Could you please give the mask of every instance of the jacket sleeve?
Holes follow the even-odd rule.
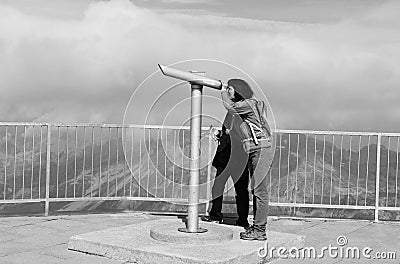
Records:
[[[237,102],[234,102],[230,99],[227,91],[223,91],[222,90],[221,95],[223,102],[224,107],[230,112],[232,112],[240,115],[247,114],[253,111],[252,110],[252,109],[248,102],[245,100]]]

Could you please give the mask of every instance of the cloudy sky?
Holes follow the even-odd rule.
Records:
[[[205,71],[207,75],[226,80],[230,78],[251,76],[267,96],[275,117],[277,128],[290,129],[400,132],[400,18],[400,2],[379,0],[267,0],[251,1],[229,0],[132,0],[97,1],[93,0],[0,0],[0,121],[33,121],[75,123],[122,123],[126,108],[131,122],[141,123],[148,112],[153,111],[147,123],[182,124],[187,118],[189,89],[183,85],[165,93],[174,80],[167,81],[157,72],[157,63],[170,64],[190,60],[198,60],[177,67]],[[218,98],[218,91],[205,90],[204,110],[206,114],[220,118],[225,112],[218,100],[210,100],[206,98]],[[165,118],[167,112],[174,118]],[[152,77],[139,86],[152,73]],[[212,62],[197,61],[208,59]]]

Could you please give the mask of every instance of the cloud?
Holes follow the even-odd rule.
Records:
[[[161,0],[161,2],[166,3],[175,3],[192,4],[208,2],[207,0]]]
[[[205,15],[189,15],[165,12],[159,13],[136,6],[127,0],[92,2],[79,19],[61,19],[27,14],[10,7],[0,6],[0,68],[1,120],[30,120],[66,122],[121,122],[128,98],[141,81],[157,69],[157,63],[167,64],[194,58],[209,58],[228,62],[241,68],[252,76],[263,88],[269,98],[275,114],[278,128],[399,131],[395,113],[399,113],[400,49],[400,26],[393,10],[400,8],[400,3],[390,2],[361,15],[332,24],[311,24],[267,21]],[[147,92],[143,92],[135,109],[144,114],[154,100],[166,87],[169,82],[160,78]],[[223,115],[222,106],[208,106]]]

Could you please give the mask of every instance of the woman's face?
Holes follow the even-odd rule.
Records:
[[[228,91],[227,89],[229,96],[229,97],[231,100],[235,99],[235,92],[233,87],[231,86],[229,86]]]

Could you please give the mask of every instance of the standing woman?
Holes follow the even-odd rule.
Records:
[[[265,103],[253,97],[254,94],[247,82],[241,79],[229,79],[227,88],[222,90],[221,95],[224,107],[231,113],[240,116],[239,121],[234,124],[233,128],[242,135],[242,145],[249,156],[248,161],[248,165],[251,182],[251,188],[253,196],[253,203],[254,221],[253,225],[244,232],[239,233],[242,240],[267,240],[266,231],[269,199],[267,175],[271,165],[274,153],[271,131],[268,125],[266,118]]]

